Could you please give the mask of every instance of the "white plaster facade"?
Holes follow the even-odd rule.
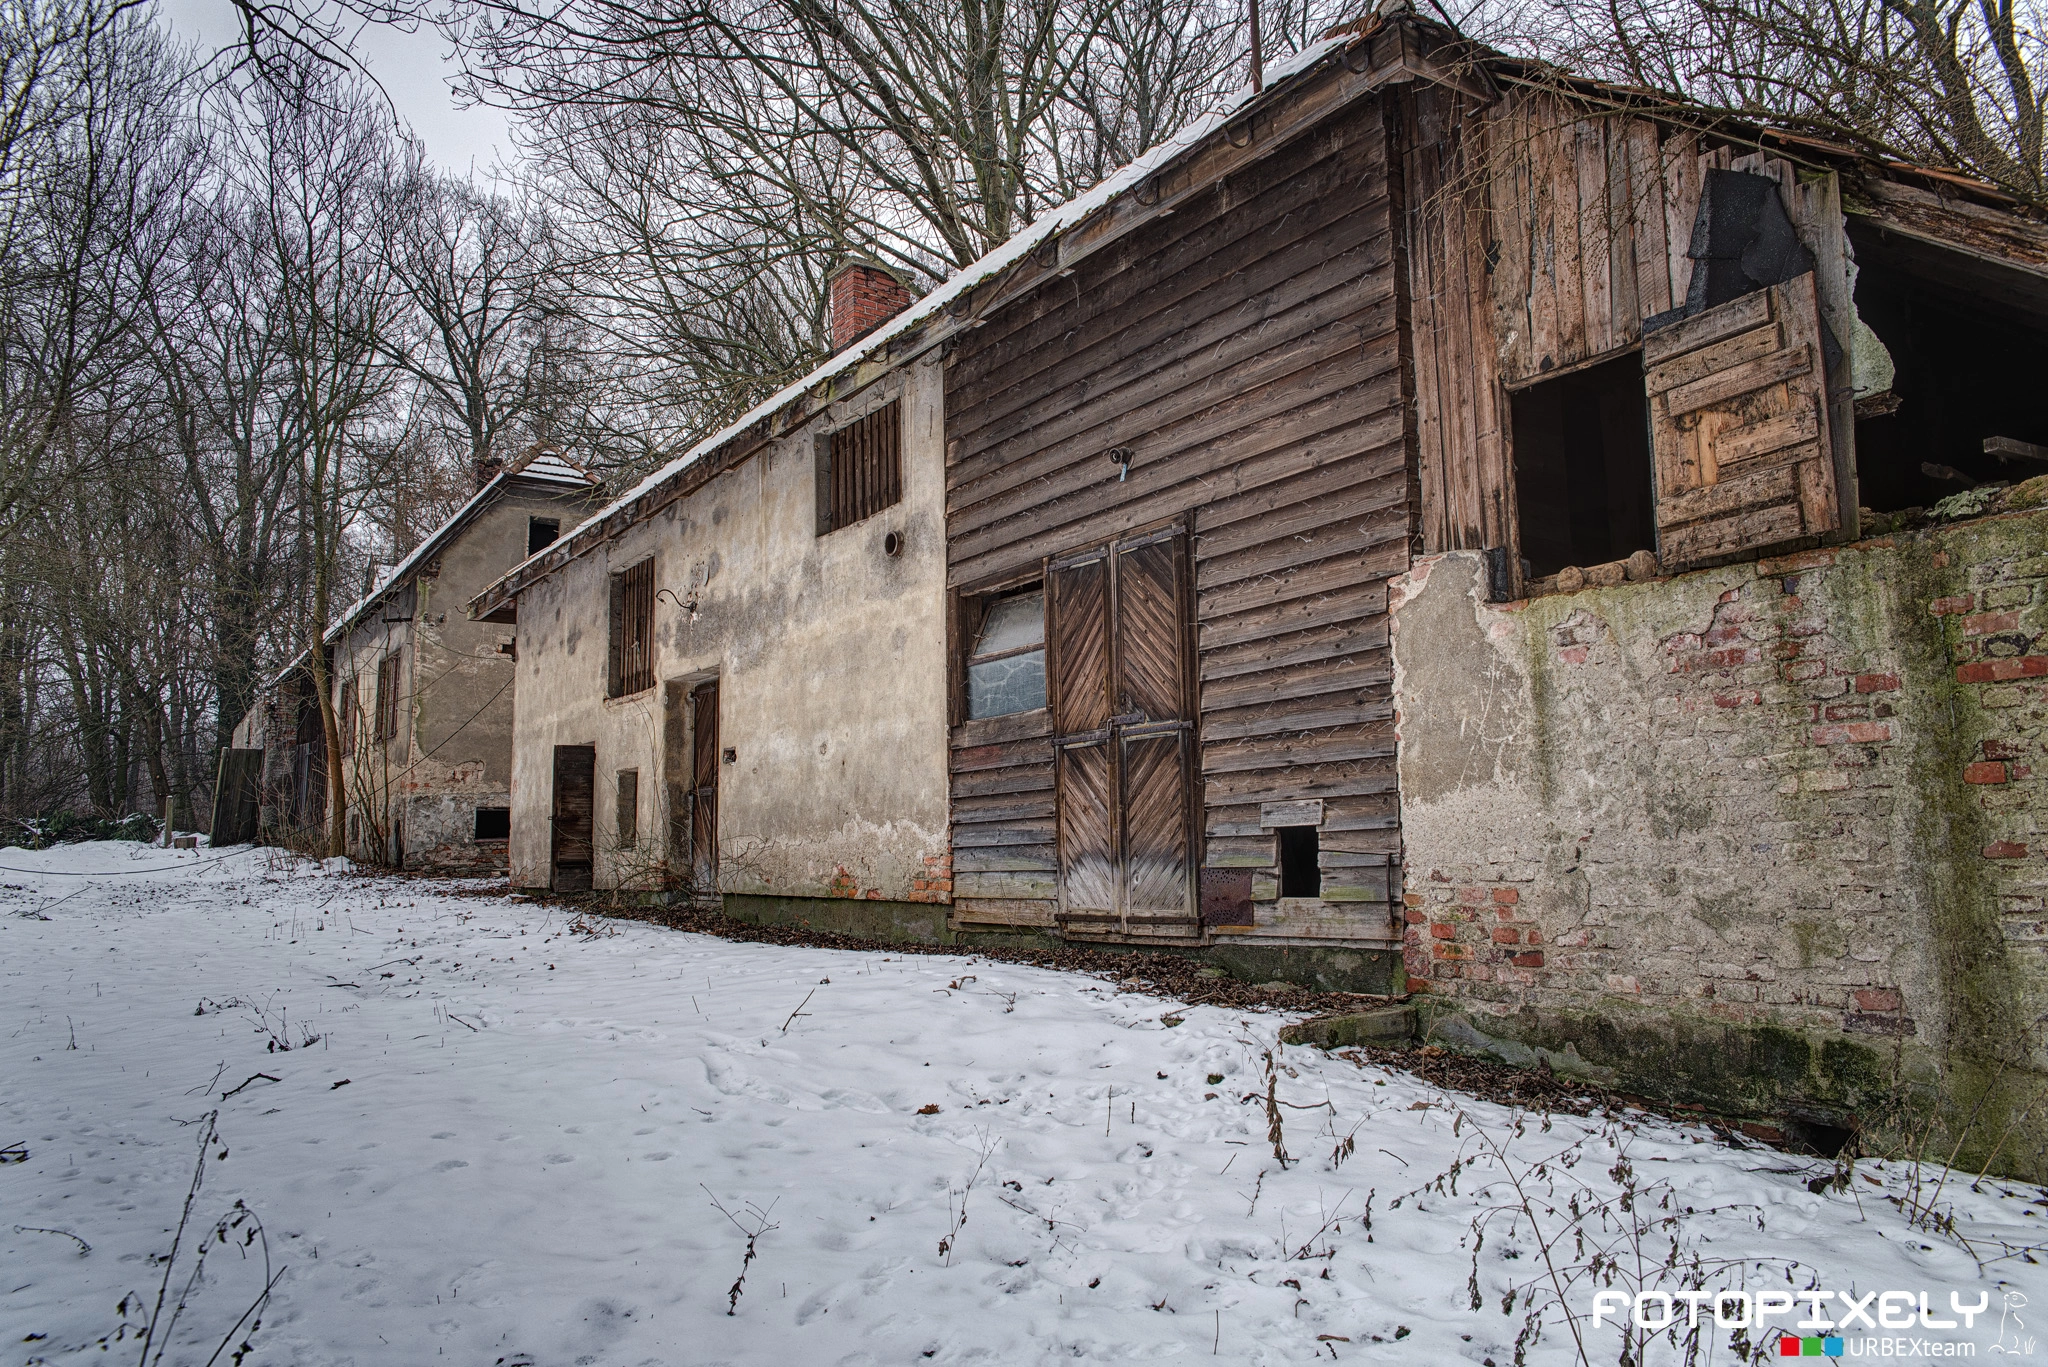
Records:
[[[670,870],[684,867],[687,836],[670,828],[690,761],[688,690],[708,680],[719,684],[718,892],[945,901],[930,886],[947,857],[946,685],[943,385],[939,359],[929,355],[898,369],[520,593],[510,869],[513,886],[549,886],[554,747],[595,746],[594,881],[597,887],[658,887]],[[902,499],[858,523],[818,535],[816,466],[818,436],[896,400],[901,402]],[[655,685],[627,696],[607,699],[610,579],[650,556],[654,558]],[[620,846],[619,772],[638,773],[637,840]]]

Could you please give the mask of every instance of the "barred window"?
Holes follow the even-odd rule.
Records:
[[[620,697],[653,687],[653,639],[654,563],[651,557],[611,577],[609,697]]]
[[[862,520],[902,500],[902,482],[899,404],[893,401],[841,428],[819,441],[818,472],[818,535],[822,535]]]

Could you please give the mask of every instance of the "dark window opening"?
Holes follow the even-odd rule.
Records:
[[[527,554],[532,555],[554,543],[558,539],[560,532],[560,521],[556,519],[534,517],[529,519]]]
[[[1631,354],[1519,390],[1511,396],[1513,448],[1520,548],[1525,577],[1546,577],[1569,565],[1583,568],[1625,559],[1636,551],[1656,548],[1646,393],[1640,355]]]
[[[1861,337],[1849,344],[1858,392],[1855,432],[1859,503],[1876,514],[1930,507],[1942,499],[1986,484],[2017,483],[2048,472],[2048,453],[2029,455],[2026,449],[2048,447],[2048,407],[2039,400],[2048,359],[2048,286],[2017,272],[1875,228],[1852,216],[1848,231],[1859,269],[1855,293],[1857,313],[1889,354],[1891,386],[1881,389],[1886,358]],[[1985,449],[1987,440],[2005,449],[2006,458]]]
[[[506,807],[479,807],[474,810],[473,839],[477,841],[508,840],[510,827],[510,810]]]
[[[1319,829],[1313,825],[1277,828],[1280,865],[1280,897],[1285,898],[1319,898],[1321,894],[1321,879],[1319,863]]]
[[[654,563],[651,557],[610,578],[609,667],[608,696],[617,698],[653,687],[653,641]]]
[[[899,403],[893,401],[821,439],[818,445],[818,535],[854,524],[900,501],[902,494]]]
[[[623,770],[617,774],[617,805],[616,818],[618,845],[621,849],[633,848],[637,843],[638,813],[638,789],[639,775],[637,770]]]
[[[1028,589],[982,600],[966,666],[966,716],[971,719],[1009,715],[1043,708],[1047,705],[1044,592],[1036,584]]]

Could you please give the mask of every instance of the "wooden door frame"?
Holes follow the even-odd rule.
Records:
[[[555,744],[551,753],[549,808],[549,889],[555,890],[559,881],[561,865],[559,857],[561,840],[558,825],[561,807],[561,787],[562,757],[565,751],[588,751],[590,758],[588,865],[594,886],[596,837],[595,820],[596,744]]]

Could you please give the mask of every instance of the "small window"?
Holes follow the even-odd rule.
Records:
[[[902,500],[899,404],[893,401],[821,439],[818,445],[818,535],[856,523]]]
[[[532,555],[554,543],[558,539],[560,532],[560,523],[558,519],[534,517],[529,519],[527,554]]]
[[[622,849],[633,848],[637,843],[638,809],[638,770],[623,770],[617,774],[617,844]]]
[[[509,839],[510,811],[508,807],[479,807],[474,810],[474,829],[473,838],[477,841],[496,841]]]
[[[1534,385],[1512,394],[1513,458],[1521,554],[1526,579],[1549,576],[1568,566],[1583,568],[1624,560],[1637,550],[1655,550],[1647,396],[1640,354],[1632,354]]]
[[[376,692],[376,711],[374,739],[381,742],[396,738],[399,733],[399,696],[402,654],[394,651],[379,663]]]
[[[1280,897],[1285,898],[1320,898],[1319,831],[1315,826],[1293,826],[1277,828],[1280,864]]]
[[[653,635],[654,563],[651,557],[611,577],[610,604],[610,651],[608,696],[617,698],[653,687]]]
[[[1037,587],[988,600],[966,666],[967,716],[971,719],[1001,716],[1043,708],[1047,702],[1045,655],[1045,618],[1043,590]]]

